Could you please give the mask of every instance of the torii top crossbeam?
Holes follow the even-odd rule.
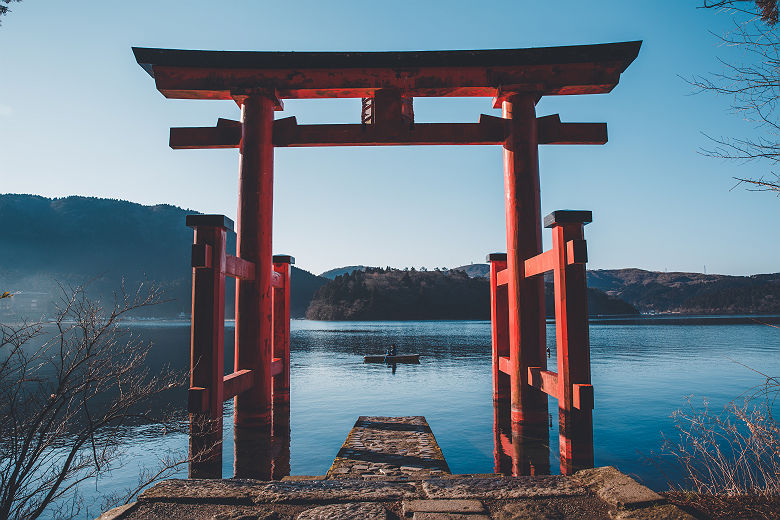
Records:
[[[519,49],[391,52],[280,52],[214,51],[132,48],[138,63],[155,79],[158,90],[169,98],[198,99],[231,99],[244,89],[274,88],[279,98],[370,98],[377,89],[395,88],[412,97],[492,97],[497,90],[531,92],[543,95],[595,94],[609,92],[617,85],[620,75],[637,56],[641,41],[603,44]]]
[[[274,121],[273,146],[414,145],[497,145],[505,142],[510,132],[506,120],[482,114],[478,123],[414,124],[411,100],[415,97],[494,97],[494,107],[499,108],[508,95],[527,93],[537,100],[544,95],[592,94],[610,92],[617,84],[621,74],[637,56],[641,42],[623,42],[597,45],[497,50],[388,52],[266,52],[184,50],[133,48],[137,61],[155,80],[157,89],[168,98],[195,99],[233,99],[240,104],[246,96],[263,92],[275,100],[277,110],[282,108],[282,99],[342,98],[357,97],[364,99],[363,123],[369,121],[374,124],[298,125],[294,117]],[[172,128],[170,142],[171,148],[238,148],[241,140],[241,124],[237,121],[220,119],[216,127]],[[537,144],[604,144],[607,140],[606,124],[598,123],[561,123],[557,115],[538,118]]]

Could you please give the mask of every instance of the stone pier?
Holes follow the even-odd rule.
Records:
[[[694,520],[691,516],[665,501],[662,497],[614,468],[606,467],[580,471],[572,476],[525,476],[511,477],[491,474],[471,475],[452,475],[425,417],[359,417],[325,476],[290,476],[278,481],[242,479],[170,479],[143,491],[137,502],[106,512],[98,520],[135,520],[164,518],[168,520],[315,520],[345,519],[412,520],[649,520],[655,519]]]
[[[356,422],[326,475],[330,479],[356,478],[369,479],[380,479],[391,478],[401,480],[419,479],[445,475],[450,473],[448,466],[432,432],[424,417],[420,416],[404,417],[392,417],[360,416]]]

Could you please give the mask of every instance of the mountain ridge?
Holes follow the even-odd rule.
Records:
[[[18,294],[0,302],[0,316],[12,317],[20,315],[32,319],[55,312],[54,303],[61,290],[60,284],[75,286],[86,284],[89,295],[106,302],[113,302],[113,292],[119,289],[123,281],[130,291],[140,283],[153,281],[163,289],[167,302],[147,309],[144,315],[162,317],[175,317],[190,312],[192,270],[190,260],[193,232],[185,224],[185,215],[199,212],[166,204],[149,206],[116,199],[76,196],[49,198],[37,195],[13,194],[0,194],[0,285],[4,289]],[[328,280],[292,266],[291,312],[294,317],[302,317],[314,291]],[[226,317],[233,317],[234,284],[228,280],[226,295]],[[227,249],[230,254],[235,251],[235,233],[228,233]]]
[[[62,290],[60,285],[79,285],[89,282],[90,291],[105,301],[113,301],[113,294],[124,280],[129,289],[145,281],[157,281],[170,301],[149,310],[147,316],[172,317],[190,313],[191,281],[190,252],[193,231],[184,225],[185,214],[197,212],[166,204],[148,206],[121,200],[78,196],[51,198],[36,195],[2,194],[0,201],[0,289],[17,293],[15,297],[0,301],[0,317],[22,316],[33,318],[54,313],[53,303]],[[617,305],[615,299],[620,299],[643,313],[720,314],[780,314],[780,273],[739,276],[678,272],[664,273],[629,268],[625,269],[587,271],[589,288],[604,294],[596,298],[609,308]],[[448,294],[452,304],[471,308],[470,298],[485,299],[489,294],[486,288],[476,296],[468,282],[460,280],[454,273],[461,271],[469,278],[484,278],[489,269],[488,264],[470,264],[455,269],[428,271],[431,284],[435,287],[438,278],[454,280],[451,289],[441,288],[441,294]],[[295,317],[304,317],[317,289],[333,281],[293,266],[291,314]],[[379,268],[354,265],[331,269],[324,273],[338,280],[337,272],[353,274]],[[231,317],[235,284],[228,282],[226,317]],[[228,234],[228,253],[235,252],[235,233]],[[396,287],[389,292],[401,297]],[[597,293],[591,291],[588,296],[593,299]],[[456,309],[448,315],[459,315]],[[472,314],[484,314],[484,309]]]
[[[611,296],[615,296],[635,306],[641,313],[718,314],[780,314],[780,273],[769,273],[744,276],[695,273],[678,271],[670,272],[650,271],[636,268],[587,270],[588,287],[600,290]],[[453,269],[476,273],[489,273],[489,264],[471,264]],[[551,273],[546,273],[545,281],[552,282]]]

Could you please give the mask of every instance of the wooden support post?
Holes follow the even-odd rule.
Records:
[[[224,305],[226,250],[226,232],[233,227],[232,221],[221,215],[187,215],[186,224],[194,229],[191,337],[190,392],[190,434],[189,453],[190,457],[189,478],[222,478],[222,430],[224,351]],[[208,257],[196,258],[197,253],[208,253]]]
[[[272,260],[271,246],[272,240],[273,155],[272,136],[273,115],[275,102],[272,93],[259,93],[240,98],[242,117],[242,136],[240,152],[238,217],[237,230],[237,256],[254,264],[254,279],[236,280],[236,344],[235,371],[246,369],[254,371],[254,387],[235,397],[235,424],[237,428],[250,428],[259,432],[270,432],[271,425],[272,389],[271,365],[272,351],[272,296],[271,282]]]
[[[555,303],[558,385],[560,460],[561,474],[569,475],[580,469],[592,467],[594,463],[593,446],[592,403],[575,402],[575,385],[590,387],[590,366],[586,272],[584,263],[571,262],[576,244],[584,244],[583,229],[585,224],[591,221],[592,217],[590,211],[557,211],[545,217],[545,227],[551,227],[553,234],[553,250],[555,254],[554,278],[555,286]]]
[[[280,274],[282,287],[273,288],[273,358],[281,360],[281,372],[273,377],[273,436],[289,437],[290,431],[290,303],[291,277],[291,266],[294,262],[294,257],[287,255],[273,255],[273,271]]]
[[[503,151],[506,212],[508,289],[509,335],[511,372],[511,414],[513,422],[542,424],[547,422],[547,396],[527,384],[527,367],[546,367],[546,340],[543,279],[539,277],[526,278],[524,272],[524,261],[540,253],[542,245],[541,226],[537,128],[535,109],[536,95],[528,94],[508,94],[502,101],[503,117],[510,120],[510,132]]]
[[[506,269],[506,254],[494,253],[487,256],[490,268],[491,315],[492,361],[493,401],[504,400],[510,398],[510,385],[509,376],[500,370],[500,358],[510,356],[509,342],[507,286],[498,284],[498,273]]]

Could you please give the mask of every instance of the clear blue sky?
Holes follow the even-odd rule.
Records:
[[[780,198],[733,187],[733,176],[759,176],[764,165],[721,161],[703,156],[697,151],[709,143],[702,133],[739,136],[754,129],[728,110],[729,99],[695,94],[681,77],[721,70],[716,57],[741,58],[735,50],[722,47],[712,34],[725,32],[732,23],[728,15],[696,9],[700,0],[561,2],[517,1],[405,1],[385,2],[149,1],[134,2],[26,0],[12,5],[0,28],[0,192],[38,194],[51,197],[78,195],[120,198],[144,204],[167,203],[235,218],[238,161],[237,150],[171,150],[167,147],[169,126],[212,126],[218,117],[239,117],[234,102],[167,100],[155,90],[153,80],[135,63],[130,46],[228,50],[411,50],[509,48],[645,40],[639,55],[611,94],[542,99],[537,114],[560,113],[564,121],[607,121],[610,141],[606,146],[543,146],[540,155],[543,213],[563,209],[592,209],[595,221],[586,228],[591,269],[633,267],[718,273],[747,274],[778,271]],[[274,251],[295,255],[299,266],[317,272],[347,264],[446,267],[482,261],[486,253],[505,250],[502,161],[500,147],[373,147],[276,150],[275,176]],[[290,100],[276,117],[296,116],[301,123],[358,122],[359,100]],[[497,114],[487,99],[415,99],[417,121],[476,121],[480,113]]]

